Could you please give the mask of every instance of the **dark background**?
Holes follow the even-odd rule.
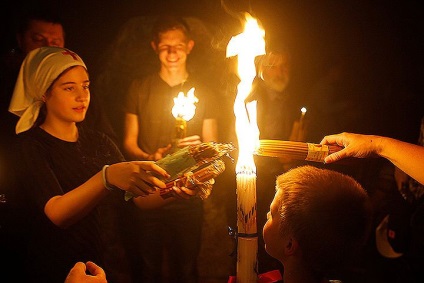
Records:
[[[263,24],[268,39],[289,47],[293,57],[294,74],[300,95],[305,94],[323,75],[328,67],[334,62],[343,61],[349,82],[344,87],[354,104],[361,116],[357,126],[359,132],[386,135],[415,143],[418,137],[420,120],[424,115],[424,11],[419,1],[307,0],[227,0],[228,11],[223,8],[220,0],[107,0],[41,1],[17,0],[0,3],[1,53],[15,47],[14,33],[21,14],[34,7],[46,5],[56,8],[63,18],[66,32],[66,46],[81,55],[94,78],[102,74],[102,67],[109,58],[106,52],[121,34],[121,27],[134,17],[151,17],[163,12],[170,11],[189,17],[197,17],[214,29],[216,47],[224,48],[231,37],[241,31],[240,21],[227,11],[234,12],[249,11]],[[221,278],[220,282],[227,282],[228,274],[235,275],[233,258],[228,257],[235,247],[227,232],[227,226],[236,215],[232,208],[235,202],[234,184],[227,185],[227,191],[217,187],[205,204],[205,232],[199,263],[200,272],[203,277]],[[135,67],[118,77],[117,89],[122,81],[129,80]],[[131,61],[133,55],[125,53],[128,48],[121,55]],[[133,60],[135,64],[146,64],[144,61]],[[226,212],[225,207],[230,207],[231,212]],[[387,269],[383,274],[392,274]],[[370,175],[376,171],[372,168]]]
[[[96,1],[24,1],[2,2],[1,43],[2,52],[14,47],[14,32],[20,14],[33,7],[47,5],[56,7],[64,20],[67,35],[66,46],[80,54],[86,62],[92,74],[96,75],[102,63],[104,51],[115,39],[120,28],[129,18],[141,16],[153,16],[165,11],[171,11],[186,16],[197,17],[220,31],[218,35],[224,46],[229,39],[228,35],[237,33],[240,28],[238,20],[226,11],[230,10],[234,12],[249,11],[262,23],[268,36],[281,42],[290,48],[301,91],[305,91],[318,80],[329,63],[342,58],[352,81],[356,86],[355,99],[364,106],[364,118],[366,127],[360,128],[363,132],[383,134],[413,142],[417,139],[420,119],[424,114],[423,92],[424,76],[424,11],[418,1],[348,1],[326,0],[319,1],[307,0],[258,0],[244,1],[240,0],[224,1],[228,9],[224,9],[220,0],[175,0],[137,1],[133,0],[115,1],[108,0]]]

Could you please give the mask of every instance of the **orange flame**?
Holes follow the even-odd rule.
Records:
[[[181,118],[185,120],[186,121],[188,121],[194,117],[196,108],[195,103],[199,102],[198,101],[198,99],[194,94],[194,92],[195,88],[191,88],[186,95],[182,92],[179,92],[178,96],[174,98],[174,105],[172,109],[172,113],[175,118]]]
[[[237,68],[240,81],[237,88],[237,94],[234,105],[234,111],[236,118],[236,131],[238,142],[239,156],[236,167],[237,172],[250,171],[256,172],[256,167],[253,158],[253,152],[259,145],[259,130],[257,125],[256,112],[256,100],[246,104],[245,100],[251,92],[252,83],[256,75],[255,60],[256,56],[265,54],[265,34],[264,30],[260,28],[258,22],[250,14],[246,13],[246,21],[243,33],[237,35],[232,38],[227,46],[227,57],[238,56],[238,64]]]

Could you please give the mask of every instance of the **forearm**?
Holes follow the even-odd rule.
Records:
[[[127,157],[131,159],[132,160],[154,160],[152,159],[151,159],[151,155],[144,151],[139,147],[138,146],[128,145],[124,144],[124,149]]]
[[[378,155],[387,159],[393,163],[397,167],[416,180],[422,184],[424,184],[424,147],[394,139],[385,137],[380,137],[381,141],[380,142],[379,150],[377,153]]]
[[[103,197],[107,195],[109,192],[104,186],[102,172],[100,171],[80,186],[70,191],[63,195],[52,197],[46,204],[44,210],[48,218],[56,225],[62,228],[66,228],[77,222],[90,213]]]

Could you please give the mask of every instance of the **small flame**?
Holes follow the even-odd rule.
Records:
[[[256,76],[255,57],[261,55],[265,54],[265,31],[259,27],[257,20],[253,18],[250,14],[246,13],[246,20],[244,32],[237,35],[232,38],[227,46],[227,57],[238,56],[238,74],[240,82],[237,88],[237,94],[234,105],[234,111],[236,118],[236,130],[238,141],[239,156],[236,167],[237,172],[248,170],[252,170],[256,173],[256,167],[254,163],[253,154],[254,150],[259,146],[259,130],[257,125],[256,112],[256,100],[246,104],[245,101],[251,91],[253,81]]]
[[[307,111],[308,110],[304,107],[301,108],[301,112],[304,116],[305,115]]]
[[[177,97],[174,98],[174,105],[172,109],[172,115],[176,118],[181,118],[187,121],[191,120],[194,117],[196,108],[195,103],[199,102],[198,101],[198,99],[194,94],[194,92],[195,88],[191,88],[186,95],[182,92],[179,92]]]

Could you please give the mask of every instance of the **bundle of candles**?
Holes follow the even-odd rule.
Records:
[[[203,200],[207,198],[211,193],[214,182],[214,178],[221,174],[225,169],[225,163],[220,159],[218,159],[213,161],[213,162],[194,171],[190,171],[184,174],[180,177],[170,182],[166,183],[166,188],[160,190],[160,195],[165,199],[174,195],[174,187],[185,187],[191,189],[197,187],[198,191],[197,196]]]
[[[310,143],[290,141],[270,140],[259,140],[259,148],[257,148],[254,154],[260,156],[277,157],[281,157],[290,158],[298,160],[303,160],[319,162],[323,162],[325,157],[335,152],[340,151],[342,147],[335,145],[325,145]]]
[[[228,143],[205,142],[198,145],[193,145],[185,147],[171,154],[169,154],[155,163],[166,170],[170,177],[163,181],[167,184],[167,188],[161,191],[161,196],[164,198],[171,196],[172,188],[176,186],[184,186],[190,188],[196,187],[200,188],[198,196],[204,199],[209,195],[212,183],[212,179],[222,173],[225,169],[224,163],[219,162],[224,155],[232,159],[228,154],[236,148],[232,144]],[[134,196],[129,192],[125,192],[125,199],[128,200]],[[211,179],[211,183],[207,181]],[[206,183],[203,187],[202,183]]]

